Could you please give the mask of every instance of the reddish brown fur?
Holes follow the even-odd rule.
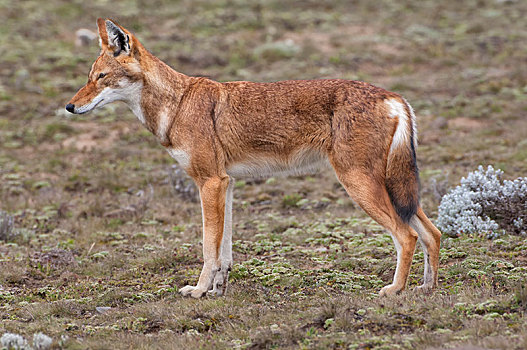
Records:
[[[131,54],[113,57],[113,50],[108,43],[104,20],[98,19],[102,48],[101,55],[93,65],[88,84],[73,97],[70,104],[86,103],[106,86],[113,86],[124,76],[129,82],[142,82],[140,105],[145,118],[145,126],[155,134],[160,127],[161,113],[168,113],[170,123],[166,131],[166,139],[161,141],[164,147],[185,151],[190,156],[186,170],[200,188],[204,221],[204,248],[205,264],[197,287],[185,287],[183,293],[199,297],[210,288],[215,273],[225,265],[220,256],[225,217],[224,212],[230,167],[250,161],[261,162],[271,159],[281,164],[292,163],[298,151],[309,149],[327,156],[339,179],[350,195],[370,216],[390,231],[401,248],[400,259],[393,285],[384,288],[382,294],[392,294],[404,290],[418,235],[426,242],[432,261],[433,281],[424,287],[430,288],[436,285],[440,234],[418,206],[418,177],[412,136],[405,147],[400,147],[390,155],[390,149],[398,122],[397,118],[390,117],[385,101],[392,98],[408,107],[399,95],[363,82],[342,80],[315,80],[283,81],[274,83],[234,82],[220,83],[204,78],[189,77],[173,70],[146,50],[130,32],[120,27],[130,38]],[[415,206],[409,218],[399,216],[394,205]],[[414,217],[420,219],[427,232],[417,232],[407,222]],[[110,72],[104,83],[94,80],[101,71]]]

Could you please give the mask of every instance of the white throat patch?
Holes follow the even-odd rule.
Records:
[[[136,117],[137,117],[142,124],[146,123],[145,117],[141,107],[141,100],[143,84],[142,82],[138,82],[130,83],[125,80],[120,80],[119,85],[123,87],[121,88],[122,94],[125,98],[123,99],[127,104]]]

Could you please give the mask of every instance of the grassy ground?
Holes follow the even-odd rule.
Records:
[[[490,241],[481,236],[443,237],[439,289],[432,295],[421,295],[411,290],[420,283],[423,265],[422,252],[417,251],[407,292],[392,298],[379,298],[376,293],[392,279],[396,254],[390,237],[351,202],[330,171],[306,178],[283,178],[236,183],[234,206],[235,264],[227,297],[198,300],[183,299],[176,292],[179,287],[196,282],[202,264],[200,207],[190,186],[188,190],[168,155],[121,104],[86,116],[66,119],[62,107],[83,83],[98,52],[97,44],[79,48],[74,46],[74,32],[83,26],[94,30],[97,16],[113,17],[135,32],[147,48],[181,72],[221,80],[274,81],[284,79],[339,77],[364,80],[403,94],[417,110],[420,134],[419,161],[422,177],[422,203],[434,219],[441,194],[479,164],[493,164],[514,178],[527,172],[526,2],[485,0],[449,1],[227,1],[12,1],[0,0],[0,209],[14,215],[17,234],[0,245],[0,334],[13,331],[29,339],[39,331],[52,337],[56,346],[75,349],[140,348],[286,348],[421,349],[471,344],[494,349],[527,349],[527,243],[524,237],[507,236]]]

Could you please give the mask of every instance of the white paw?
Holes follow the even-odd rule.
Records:
[[[194,298],[200,298],[208,291],[200,289],[196,286],[192,286],[188,285],[184,287],[180,289],[179,288],[179,293],[183,295],[184,296],[190,296]]]
[[[400,293],[403,289],[393,284],[390,284],[390,285],[383,287],[379,293],[381,297],[388,296],[396,295]]]
[[[230,267],[224,266],[226,267],[223,267],[216,273],[215,278],[213,282],[213,289],[209,291],[209,294],[215,296],[221,296],[225,294],[227,288],[229,272],[230,271]]]
[[[425,283],[417,287],[416,290],[421,293],[427,294],[432,292],[435,287],[435,285],[432,281],[431,283]]]

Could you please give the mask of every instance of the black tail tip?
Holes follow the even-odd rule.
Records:
[[[417,212],[417,205],[414,203],[405,206],[403,205],[399,205],[395,203],[393,203],[396,211],[397,213],[404,223],[408,223]]]

